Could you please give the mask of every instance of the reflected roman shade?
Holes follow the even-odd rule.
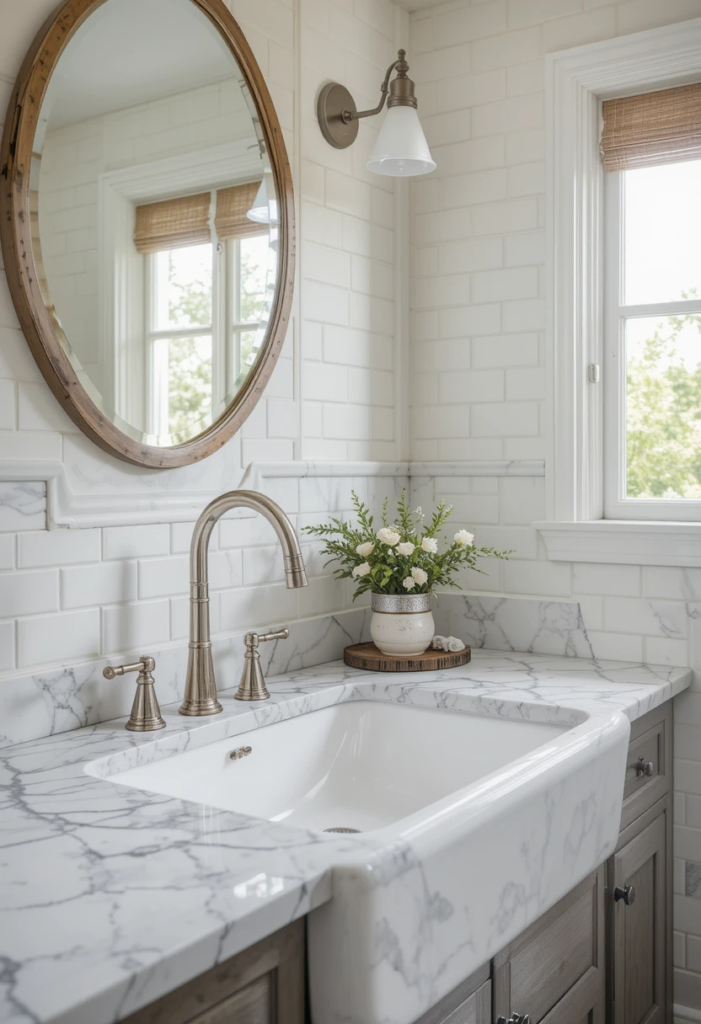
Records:
[[[605,170],[618,171],[701,158],[701,83],[606,101],[602,104],[603,124],[600,148]]]
[[[137,206],[134,239],[134,243],[138,252],[144,254],[208,243],[211,239],[209,212],[211,192],[203,193]]]
[[[268,226],[249,220],[247,214],[253,205],[261,181],[257,181],[224,189],[217,191],[215,219],[215,231],[220,242],[235,238],[249,237],[268,233]]]
[[[137,206],[134,239],[136,249],[140,254],[145,254],[208,243],[212,240],[210,221],[211,191],[193,195]],[[218,241],[267,234],[267,226],[252,221],[246,216],[253,203],[261,182],[257,181],[216,191],[214,225]]]

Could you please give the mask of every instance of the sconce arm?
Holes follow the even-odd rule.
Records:
[[[375,108],[362,111],[354,111],[344,110],[341,115],[344,122],[347,123],[367,117],[376,115],[380,113],[384,107],[389,89],[389,82],[392,72],[401,64],[405,64],[405,51],[399,51],[400,56],[388,68],[381,86],[381,98],[378,105]]]

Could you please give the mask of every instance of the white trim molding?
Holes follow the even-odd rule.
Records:
[[[532,524],[543,536],[549,560],[558,561],[691,567],[701,567],[701,523],[683,522],[659,522],[620,520],[595,520],[582,522],[539,521]]]
[[[678,85],[699,77],[699,51],[701,47],[701,17],[681,23],[552,54],[546,58],[547,252],[547,281],[548,447],[546,482],[547,524],[536,524],[543,532],[550,558],[561,559],[566,546],[580,560],[580,545],[594,549],[595,539],[614,536],[642,536],[635,523],[619,524],[603,520],[603,414],[602,385],[588,381],[588,365],[603,363],[603,173],[599,157],[600,103],[605,98]],[[649,523],[644,527],[655,544],[683,526],[692,537],[694,524]],[[605,542],[594,560],[610,560]],[[621,548],[615,561],[645,561],[624,557]],[[661,553],[662,564],[671,564],[667,556]],[[570,542],[562,540],[569,530]]]

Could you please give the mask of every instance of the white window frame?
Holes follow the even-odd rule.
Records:
[[[604,174],[599,155],[601,101],[607,98],[685,84],[699,79],[701,40],[701,17],[678,24],[552,54],[546,58],[546,141],[547,304],[546,343],[548,374],[548,452],[546,478],[546,521],[535,524],[542,534],[551,560],[701,566],[701,522],[606,519],[604,513],[603,384],[590,381],[590,367],[604,369]]]
[[[675,522],[684,521],[701,521],[701,500],[630,499],[626,495],[626,376],[625,323],[628,318],[666,316],[701,312],[701,298],[696,300],[629,305],[624,304],[624,196],[625,180],[623,172],[607,172],[604,176],[604,201],[605,223],[604,345],[602,368],[602,381],[604,389],[604,519],[625,519]]]

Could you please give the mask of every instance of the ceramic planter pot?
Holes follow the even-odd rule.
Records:
[[[401,656],[417,656],[423,654],[428,648],[435,633],[435,623],[430,607],[430,595],[389,595],[372,593],[372,613],[370,631],[374,643],[383,654]]]

